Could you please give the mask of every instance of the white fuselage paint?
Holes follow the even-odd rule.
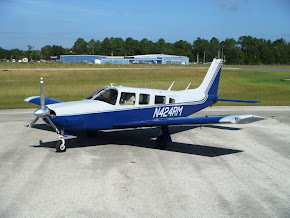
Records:
[[[109,86],[104,88],[109,89],[115,89],[118,93],[116,101],[114,105],[101,101],[92,99],[79,101],[67,102],[52,104],[46,106],[50,109],[54,110],[57,116],[66,116],[97,113],[114,111],[127,110],[147,108],[156,108],[154,114],[152,114],[152,118],[163,117],[170,117],[181,116],[183,109],[182,105],[188,105],[186,104],[194,105],[203,103],[207,100],[208,96],[208,92],[215,78],[221,67],[222,63],[222,59],[214,59],[202,83],[197,89],[193,89],[178,91],[152,89],[138,88],[118,86]],[[131,105],[122,104],[120,101],[122,92],[131,93],[135,93],[135,103]],[[150,95],[150,99],[148,104],[139,104],[139,98],[140,94],[145,94]],[[155,96],[165,96],[166,101],[162,104],[155,104]],[[174,99],[174,102],[170,102],[170,100]]]
[[[152,89],[148,89],[125,87],[117,86],[112,88],[118,90],[118,95],[117,100],[115,106],[108,103],[97,100],[86,100],[67,102],[60,103],[47,105],[48,109],[54,110],[57,116],[66,116],[75,115],[96,113],[114,111],[135,109],[139,109],[151,107],[156,107],[156,110],[152,117],[165,117],[180,116],[182,112],[183,108],[180,104],[198,104],[203,102],[207,99],[207,95],[203,93],[196,92],[195,90],[179,91],[158,90]],[[120,98],[122,92],[132,93],[136,93],[136,100],[134,105],[124,105],[120,104]],[[144,105],[139,103],[139,94],[150,94],[150,100],[148,104]],[[161,96],[165,96],[166,100],[165,104],[155,104],[154,100],[156,95]],[[169,98],[175,99],[175,102],[171,104],[169,102]]]

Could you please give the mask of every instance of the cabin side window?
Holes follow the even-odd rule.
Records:
[[[166,97],[164,96],[157,96],[156,94],[155,99],[155,104],[165,104],[166,102]]]
[[[150,95],[148,94],[140,94],[139,97],[139,105],[144,105],[149,104],[150,100]]]
[[[175,103],[175,99],[171,98],[169,98],[169,102],[170,104],[174,104]]]
[[[135,97],[135,93],[131,93],[123,92],[121,93],[120,102],[119,100],[120,105],[134,105],[135,103],[136,98]]]
[[[101,101],[114,105],[116,104],[116,102],[118,94],[117,90],[113,89],[107,89],[109,90],[105,90],[98,95],[94,100],[98,100]]]

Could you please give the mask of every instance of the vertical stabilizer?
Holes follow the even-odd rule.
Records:
[[[222,64],[222,59],[213,59],[213,60],[207,73],[202,83],[197,89],[197,90],[201,92],[206,93],[209,95],[217,95],[218,88],[220,75]]]

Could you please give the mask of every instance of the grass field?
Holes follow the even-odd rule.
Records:
[[[160,68],[164,68],[164,66],[162,65],[148,64],[135,64],[123,65],[125,64],[118,65],[106,64],[98,65],[94,64],[78,63],[60,63],[56,62],[34,63],[20,63],[4,62],[0,62],[0,69],[16,69],[45,68]],[[247,67],[252,68],[273,68],[290,69],[290,65],[228,65],[224,64],[223,67],[226,68],[236,68],[240,67],[247,68]],[[204,65],[202,64],[198,64],[200,65],[170,65],[173,67],[184,68],[209,67],[209,65],[208,64]]]
[[[21,63],[15,67],[14,63],[0,63],[0,69],[18,68],[20,70],[0,70],[0,109],[24,108],[35,107],[35,106],[23,101],[23,99],[30,96],[39,95],[39,79],[43,76],[45,83],[45,95],[65,101],[70,101],[82,99],[100,87],[115,83],[115,85],[162,89],[167,89],[173,81],[176,81],[172,89],[175,90],[181,90],[186,88],[189,82],[192,83],[191,88],[197,87],[202,81],[208,69],[194,69],[186,67],[170,68],[165,65],[158,65],[156,70],[156,65],[98,65],[97,67],[112,68],[117,68],[119,69],[81,70],[68,70],[50,71],[45,69],[36,71],[32,70],[23,71],[19,68],[88,68],[92,66],[96,69],[96,65],[80,64],[55,64],[47,63],[43,64],[33,63]],[[290,105],[290,81],[281,81],[281,79],[290,78],[290,72],[276,71],[267,71],[247,69],[235,70],[223,68],[221,76],[219,92],[219,98],[226,98],[258,100],[263,101],[257,105]],[[221,102],[216,105],[248,105],[242,104]]]

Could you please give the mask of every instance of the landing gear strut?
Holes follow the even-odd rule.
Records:
[[[169,126],[161,126],[160,134],[159,135],[156,139],[156,143],[159,149],[165,149],[167,147],[167,143],[172,141],[168,127]]]

